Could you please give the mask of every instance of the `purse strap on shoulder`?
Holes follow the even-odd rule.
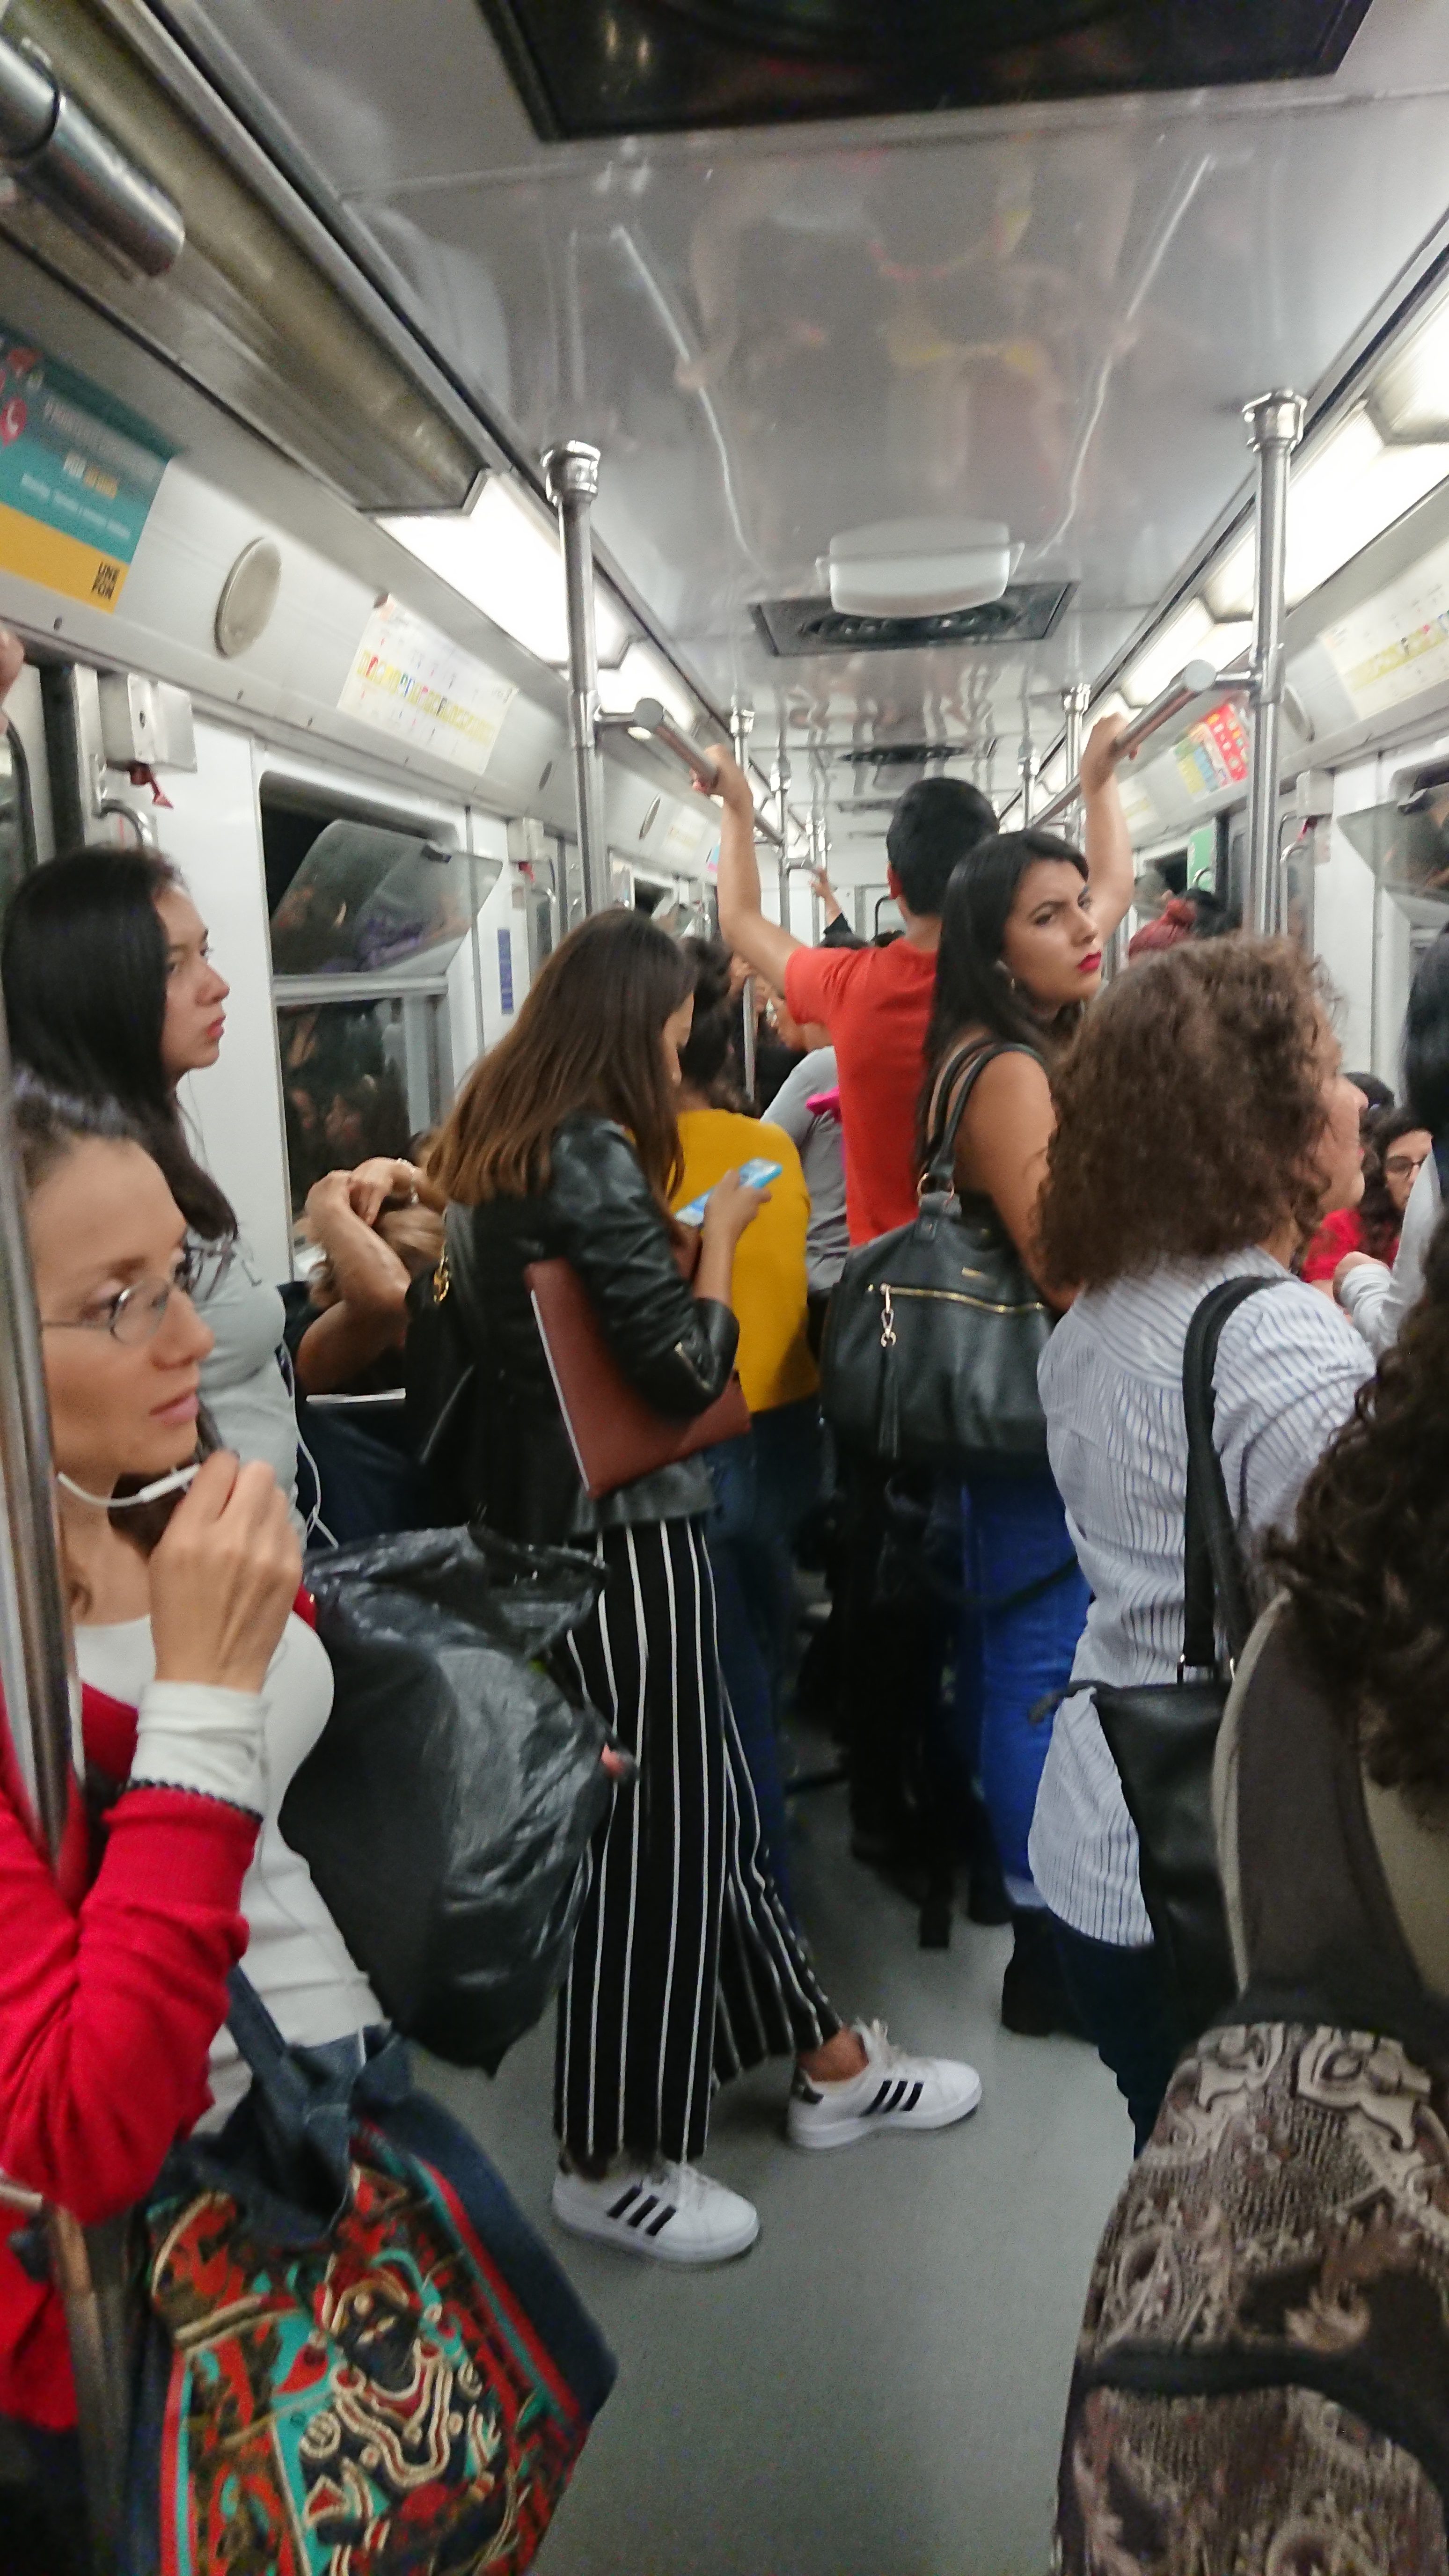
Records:
[[[948,1061],[940,1078],[935,1122],[928,1142],[922,1189],[950,1192],[954,1187],[954,1167],[956,1143],[962,1118],[974,1087],[986,1065],[999,1056],[1013,1052],[1024,1053],[1040,1064],[1042,1060],[1035,1050],[1018,1040],[967,1041]]]
[[[1220,1621],[1235,1663],[1254,1624],[1248,1581],[1214,1437],[1215,1398],[1214,1373],[1219,1340],[1227,1319],[1246,1299],[1278,1282],[1252,1275],[1224,1281],[1207,1292],[1190,1319],[1184,1350],[1183,1388],[1188,1440],[1185,1546],[1184,1670],[1213,1671],[1217,1663],[1216,1631]]]

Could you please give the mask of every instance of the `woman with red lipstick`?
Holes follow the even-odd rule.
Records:
[[[46,1082],[80,1098],[119,1101],[159,1167],[187,1222],[198,1303],[214,1338],[202,1379],[202,1397],[222,1439],[242,1458],[265,1460],[290,1502],[296,1483],[297,1427],[291,1394],[277,1359],[286,1320],[279,1291],[252,1268],[227,1197],[191,1151],[177,1095],[182,1080],[215,1064],[221,1048],[229,987],[210,957],[207,931],[176,869],[153,852],[104,846],[84,850],[42,865],[18,887],[7,914],[0,965],[12,1054]]]
[[[1122,911],[1118,891],[1093,886],[1084,855],[1049,831],[1028,830],[985,839],[956,866],[945,900],[922,1107],[922,1155],[974,1073],[955,1139],[955,1179],[963,1199],[989,1202],[1049,1304],[1066,1302],[1043,1274],[1036,1238],[1036,1211],[1054,1119],[1048,1069],[1101,982],[1102,945]],[[956,1659],[955,1754],[962,1774],[978,1773],[1012,1908],[1014,1944],[1001,1992],[1003,2026],[1030,2037],[1076,2028],[1060,1973],[1048,1915],[1033,1880],[1026,1844],[1052,1727],[1040,1715],[1068,1681],[1089,1598],[1049,1469],[1005,1474],[973,1468],[962,1484],[964,1606]]]

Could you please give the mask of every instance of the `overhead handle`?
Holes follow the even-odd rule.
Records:
[[[1211,662],[1197,660],[1189,662],[1149,705],[1131,720],[1118,739],[1118,756],[1133,760],[1146,741],[1186,713],[1189,708],[1207,697],[1248,694],[1250,683],[1246,674],[1231,670],[1220,674]],[[1082,789],[1079,775],[1032,819],[1037,826],[1047,827],[1081,801]]]

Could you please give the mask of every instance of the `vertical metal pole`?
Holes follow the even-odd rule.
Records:
[[[14,1122],[8,1040],[0,1008],[0,1314],[0,1459],[9,1564],[5,1596],[8,1632],[1,1640],[8,1784],[69,1899],[77,1903],[85,1882],[87,1841],[78,1780],[79,1750],[72,1715],[70,1630],[56,1534],[48,1412]],[[113,2567],[122,2513],[130,2383],[123,2226],[85,2231],[68,2213],[46,2212],[55,2275],[64,2301],[77,2395],[88,2508],[97,2570]]]
[[[1023,736],[1018,755],[1022,817],[1022,829],[1029,828],[1033,817],[1036,776],[1036,759],[1033,745],[1029,734]]]
[[[569,654],[569,731],[574,773],[585,912],[607,909],[611,896],[597,733],[598,695],[590,512],[598,490],[600,451],[584,441],[567,440],[549,449],[542,458],[547,493],[558,514],[564,563]]]
[[[752,975],[746,978],[741,990],[741,1068],[743,1085],[747,1101],[753,1102],[756,1089],[756,1050],[755,979]],[[730,713],[731,740],[738,766],[748,774],[749,742],[754,722],[753,708],[737,695],[732,701]]]
[[[790,763],[782,742],[772,771],[772,788],[776,803],[778,828],[780,836],[777,858],[778,902],[780,925],[789,932],[791,928],[788,854],[789,824],[787,802],[792,773]]]
[[[1065,764],[1068,780],[1077,780],[1080,772],[1085,717],[1090,697],[1090,688],[1086,682],[1078,681],[1068,684],[1061,692],[1065,723]],[[1064,829],[1069,822],[1073,833],[1081,828],[1081,805],[1079,800],[1064,819]]]
[[[1257,459],[1255,609],[1251,674],[1253,719],[1246,848],[1246,922],[1251,931],[1263,934],[1272,927],[1275,894],[1280,718],[1284,676],[1283,626],[1290,460],[1302,434],[1305,402],[1292,392],[1274,392],[1244,407],[1250,442]]]

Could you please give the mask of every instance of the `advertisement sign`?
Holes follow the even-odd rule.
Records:
[[[390,597],[370,616],[338,703],[338,710],[475,775],[484,773],[517,688]]]
[[[1323,630],[1322,641],[1359,719],[1380,715],[1425,691],[1449,682],[1449,546],[1446,542],[1358,608]]]
[[[1193,798],[1202,797],[1243,782],[1247,777],[1250,754],[1249,736],[1236,700],[1226,698],[1174,744],[1174,758],[1186,789]]]
[[[88,380],[59,364],[0,321],[0,568],[110,612],[116,605],[172,449],[148,427]]]

